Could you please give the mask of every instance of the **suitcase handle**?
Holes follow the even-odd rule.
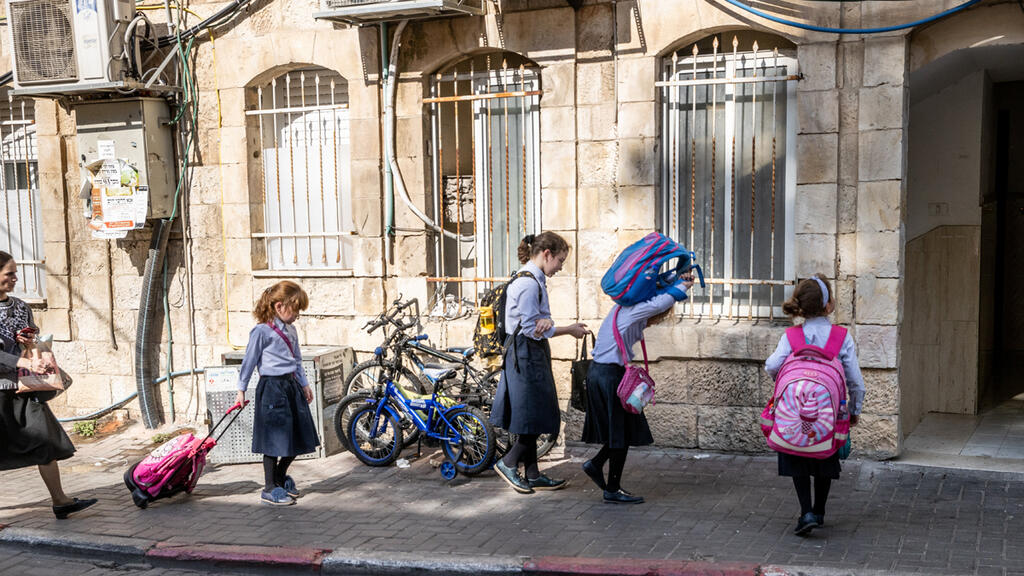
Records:
[[[240,403],[237,402],[232,406],[225,412],[225,416],[236,410],[239,410],[243,408],[251,401],[245,400],[244,402]]]

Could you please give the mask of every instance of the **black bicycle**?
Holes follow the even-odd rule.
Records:
[[[390,373],[396,385],[414,394],[423,394],[432,389],[434,376],[438,371],[456,369],[456,374],[443,382],[441,390],[444,395],[459,402],[477,407],[489,413],[501,373],[501,368],[481,369],[474,366],[476,349],[472,347],[450,347],[443,350],[433,347],[421,340],[409,337],[408,331],[421,328],[418,300],[414,298],[403,302],[400,296],[390,307],[364,326],[372,334],[378,327],[385,330],[385,340],[380,347],[391,352],[387,357],[378,356],[355,366],[345,382],[344,390],[346,397],[364,395],[385,381],[384,376]],[[538,458],[545,455],[557,444],[558,434],[544,434],[538,439]],[[496,441],[498,454],[503,455],[515,441],[515,436],[497,428]],[[404,442],[408,445],[418,440],[418,430],[403,426]],[[424,362],[424,358],[435,359],[439,362]]]

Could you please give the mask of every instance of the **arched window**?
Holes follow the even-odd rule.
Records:
[[[481,290],[485,285],[475,283],[479,279],[507,277],[517,266],[516,249],[523,235],[539,232],[540,225],[540,70],[535,64],[512,52],[493,52],[464,59],[430,76],[428,104],[432,127],[431,168],[433,198],[427,200],[441,227],[462,239],[438,236],[433,248],[436,276],[452,279],[455,284],[471,281]],[[453,294],[458,288],[450,286],[445,291]]]
[[[0,90],[0,156],[3,166],[0,182],[3,188],[4,200],[0,209],[0,249],[10,253],[18,264],[19,280],[15,294],[25,298],[44,298],[44,269],[42,228],[38,192],[38,156],[33,99],[12,97],[9,88],[3,86]]]
[[[352,228],[350,200],[348,94],[347,81],[337,73],[319,66],[289,71],[254,89],[255,108],[245,113],[256,118],[262,179],[263,227],[252,235],[264,239],[267,267],[272,270],[301,269],[351,269],[351,247],[347,238]]]
[[[711,284],[686,303],[686,313],[714,317],[768,317],[780,314],[785,288],[794,277],[792,215],[788,209],[795,194],[796,70],[795,47],[784,39],[752,31],[711,37],[683,47],[664,58],[658,83],[661,105],[661,148],[660,209],[662,230],[696,252]]]

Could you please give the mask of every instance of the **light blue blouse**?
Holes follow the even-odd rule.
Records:
[[[246,351],[241,367],[237,389],[245,392],[254,370],[258,369],[261,376],[279,376],[295,373],[302,387],[308,386],[308,382],[302,366],[301,354],[297,332],[294,326],[286,324],[276,317],[273,322],[290,339],[294,354],[284,339],[267,324],[259,324],[251,330]]]
[[[631,361],[633,357],[633,347],[642,337],[648,319],[671,308],[677,299],[672,294],[663,293],[648,300],[632,306],[621,307],[615,306],[602,323],[598,333],[593,352],[593,361],[603,363],[624,365],[621,354],[614,337],[613,319],[615,310],[619,309],[617,324]],[[677,290],[683,290],[681,286]]]
[[[534,275],[534,279],[525,277],[517,279],[508,286],[506,292],[506,306],[505,310],[506,332],[510,335],[514,333],[517,327],[522,327],[521,334],[533,339],[540,340],[554,336],[555,327],[551,328],[539,336],[535,334],[536,322],[542,318],[551,318],[548,296],[546,289],[546,275],[531,261],[523,265],[520,271],[527,271]]]
[[[838,355],[844,369],[849,400],[849,406],[850,414],[857,415],[861,413],[865,391],[865,387],[852,337],[848,332]],[[806,342],[815,346],[824,347],[827,341],[833,324],[825,317],[816,317],[805,320],[803,327]],[[787,357],[793,352],[787,337],[783,334],[776,349],[766,361],[765,368],[774,380]]]

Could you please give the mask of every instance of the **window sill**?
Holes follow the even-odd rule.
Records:
[[[336,270],[254,270],[252,274],[256,278],[343,278],[355,276],[351,269],[338,269]]]

